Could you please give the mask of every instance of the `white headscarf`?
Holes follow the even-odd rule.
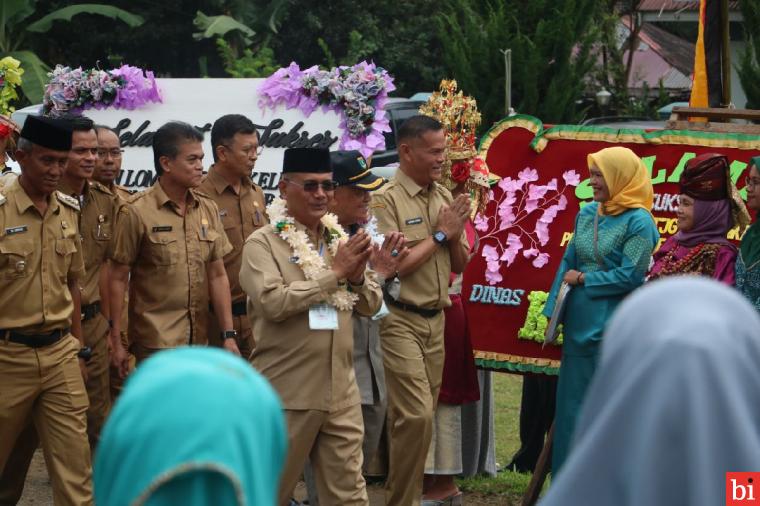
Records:
[[[666,506],[680,504],[714,506],[725,502],[725,473],[729,471],[760,471],[760,315],[736,292],[710,279],[690,277],[655,282],[634,293],[616,312],[604,336],[599,367],[591,384],[581,412],[571,453],[541,505],[625,506],[629,505]]]

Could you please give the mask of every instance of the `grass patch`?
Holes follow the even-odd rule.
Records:
[[[496,461],[502,468],[508,464],[512,456],[520,448],[519,429],[519,417],[522,388],[522,379],[519,375],[499,373],[493,373],[494,397],[494,412],[496,455]],[[510,472],[498,473],[495,478],[485,477],[477,477],[458,480],[458,486],[466,493],[480,496],[489,503],[493,500],[497,501],[492,504],[520,504],[523,495],[527,489],[532,475]]]

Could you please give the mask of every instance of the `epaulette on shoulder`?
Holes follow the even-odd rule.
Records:
[[[101,192],[111,196],[113,195],[113,192],[104,185],[96,181],[91,181],[90,183],[91,187]]]
[[[56,191],[56,195],[59,201],[64,204],[76,210],[76,211],[80,211],[80,207],[79,203],[76,199],[72,197],[67,195],[60,191]]]
[[[390,190],[398,186],[398,182],[394,178],[387,180],[385,184],[384,184],[379,188],[373,191],[372,190],[372,195],[382,195],[386,193]]]
[[[213,200],[213,199],[210,195],[203,191],[198,188],[194,188],[190,189],[190,191],[193,195],[208,199]]]

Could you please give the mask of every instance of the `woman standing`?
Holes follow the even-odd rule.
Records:
[[[551,316],[559,288],[563,280],[573,287],[568,296],[563,322],[564,340],[561,365],[558,382],[552,467],[554,475],[558,473],[567,456],[577,416],[590,381],[595,370],[604,325],[623,298],[643,283],[653,249],[660,238],[650,211],[653,201],[653,188],[647,169],[639,158],[631,150],[621,147],[611,147],[589,155],[588,164],[594,201],[581,209],[576,218],[574,235],[567,248],[556,276],[544,313],[547,317]]]
[[[756,220],[749,228],[742,239],[739,256],[736,262],[735,270],[736,276],[736,288],[754,305],[756,309],[760,310],[760,227]],[[760,208],[760,157],[755,157],[751,159],[750,168],[746,181],[747,201],[747,208],[757,212]]]
[[[733,287],[735,279],[734,265],[737,257],[737,249],[727,238],[727,233],[735,226],[739,226],[740,234],[749,222],[749,215],[731,180],[727,158],[722,155],[708,153],[689,160],[680,178],[680,190],[678,212],[678,232],[667,240],[654,255],[654,261],[647,280],[674,275],[694,274],[708,276]]]

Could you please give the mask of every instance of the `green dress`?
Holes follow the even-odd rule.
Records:
[[[645,209],[631,209],[615,216],[598,216],[598,262],[594,249],[594,221],[599,205],[595,202],[584,207],[576,216],[575,235],[569,243],[556,276],[544,312],[547,317],[551,315],[558,290],[566,271],[573,269],[584,273],[584,284],[574,287],[569,294],[563,324],[564,343],[557,391],[552,468],[554,475],[558,472],[568,455],[576,420],[587,389],[595,370],[600,345],[605,325],[623,298],[642,284],[655,246],[660,238],[651,215]]]

